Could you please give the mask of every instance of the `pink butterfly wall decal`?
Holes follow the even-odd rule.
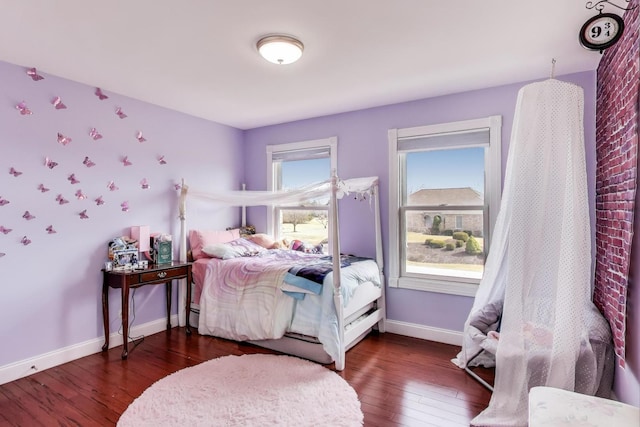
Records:
[[[20,242],[24,245],[25,245],[25,246],[30,244],[31,242],[31,240],[27,238],[26,234],[25,236],[23,236]]]
[[[63,103],[62,102],[60,97],[58,96],[57,96],[51,101],[52,105],[54,105],[55,109],[65,109],[67,108],[65,104]]]
[[[15,106],[16,109],[19,110],[21,115],[32,115],[32,111],[28,108],[25,101],[22,101]]]
[[[102,196],[99,196],[99,197],[95,199],[95,202],[97,206],[103,205],[105,203]]]
[[[88,156],[86,156],[83,162],[84,165],[86,165],[86,167],[91,167],[95,166],[95,164],[94,162],[90,160]]]
[[[44,163],[48,168],[52,169],[58,165],[58,163],[52,160],[47,157],[45,159],[45,163]]]
[[[102,92],[101,88],[97,87],[95,91],[95,95],[101,100],[104,100],[110,98]]]
[[[138,131],[136,135],[136,139],[141,143],[147,141],[146,138],[143,137],[142,131]]]
[[[117,116],[121,119],[123,119],[127,117],[127,115],[122,111],[121,107],[117,107],[115,112]]]
[[[158,157],[158,161],[160,165],[164,165],[167,164],[166,159],[165,161],[165,156],[163,155]]]
[[[57,134],[57,139],[58,143],[60,143],[64,146],[65,146],[71,142],[72,140],[71,138],[67,137],[60,133]]]
[[[79,213],[80,218],[83,219],[88,219],[89,217],[86,212],[88,211],[86,209],[84,210],[83,211]]]
[[[110,181],[107,186],[107,189],[108,187],[110,191],[117,191],[119,188],[115,185],[114,181]]]
[[[75,194],[78,200],[83,200],[87,198],[85,194],[83,193],[81,189],[78,189]]]
[[[121,208],[123,212],[128,212],[129,210],[129,206],[128,201],[125,201],[121,203]]]
[[[6,253],[0,253],[0,258],[6,256]]]
[[[97,140],[102,138],[102,135],[95,129],[97,128],[91,128],[89,132],[89,136],[94,140]]]
[[[179,184],[174,184],[175,191],[176,190],[181,190],[182,186]]]
[[[31,77],[33,81],[37,81],[45,79],[44,78],[44,77],[38,74],[36,68],[29,68],[25,73]]]
[[[124,166],[130,166],[133,164],[128,160],[128,156],[126,156],[121,159],[123,160],[121,160]]]
[[[40,185],[36,188],[43,193],[48,191],[51,189],[44,187],[44,185],[42,184],[38,184]]]
[[[69,201],[63,198],[64,197],[60,194],[58,194],[55,200],[61,205],[68,203],[69,203]]]
[[[150,187],[150,185],[147,179],[145,178],[143,178],[140,182],[142,190],[143,189],[149,189]]]
[[[75,174],[72,174],[67,178],[69,182],[70,181],[71,184],[77,184],[81,182],[75,177]]]
[[[28,210],[23,214],[23,218],[27,220],[32,220],[36,218],[34,215],[32,215]]]
[[[12,229],[6,228],[5,227],[0,225],[0,231],[1,233],[6,235],[7,234],[12,231]]]
[[[21,175],[23,173],[18,171],[13,167],[11,167],[9,173],[15,177],[17,177]]]
[[[52,227],[54,226],[50,225],[47,227],[46,228],[46,232],[47,230],[48,234],[53,234],[58,232]]]
[[[10,203],[10,201],[1,197],[0,198],[0,206],[3,206]]]

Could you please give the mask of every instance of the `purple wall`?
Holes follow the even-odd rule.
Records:
[[[517,95],[522,83],[357,111],[250,130],[245,132],[245,164],[247,188],[256,190],[265,189],[266,168],[265,145],[317,139],[338,136],[338,173],[343,178],[376,175],[380,177],[384,253],[388,258],[388,129],[409,127],[472,119],[494,115],[501,115],[503,120],[502,137],[503,173],[505,167]],[[390,288],[387,292],[387,317],[393,320],[457,331],[461,331],[473,302],[472,298],[427,292]],[[558,78],[583,86],[585,95],[585,136],[590,194],[590,204],[594,207],[595,133],[595,72],[583,72]],[[374,252],[372,225],[361,223],[361,216],[352,215],[347,209],[347,200],[340,204],[341,239],[345,251],[371,256]],[[249,211],[248,220],[259,228],[265,228],[264,210]]]
[[[158,107],[105,91],[109,99],[101,101],[94,95],[95,88],[42,73],[44,80],[34,81],[25,73],[25,67],[0,62],[0,197],[11,202],[0,207],[0,226],[13,231],[0,235],[0,270],[3,293],[0,303],[1,366],[104,336],[101,315],[101,269],[106,258],[107,242],[114,237],[129,234],[129,226],[148,224],[152,231],[171,233],[178,239],[177,193],[173,185],[183,178],[195,187],[238,188],[244,173],[241,149],[242,131]],[[157,286],[140,288],[136,295],[136,325],[165,317],[164,288]],[[237,210],[211,210],[193,204],[188,220],[191,226],[225,227],[238,221]],[[119,291],[111,291],[111,331],[118,330]],[[21,115],[14,106],[24,100],[33,115]],[[59,95],[68,109],[56,110],[50,101]],[[58,131],[73,139],[65,147],[56,141]],[[87,134],[94,126],[104,137],[95,141]],[[117,105],[129,116],[122,120],[114,113]],[[70,202],[62,206],[54,200],[59,193]],[[52,169],[44,165],[46,156],[59,164]],[[84,200],[76,199],[75,193],[79,188],[88,197]],[[113,193],[106,186],[112,179],[119,188]],[[140,182],[144,177],[150,182],[150,189],[142,189]],[[89,168],[82,163],[86,156],[97,165]],[[140,143],[135,136],[140,129],[147,141]],[[26,209],[36,218],[29,221],[22,217]],[[80,182],[74,185],[67,179],[72,172]],[[125,167],[120,160],[126,155],[133,165]],[[100,207],[93,201],[101,195],[106,203]],[[119,205],[128,200],[130,210],[125,213]],[[25,235],[33,242],[26,246],[19,242]],[[85,209],[90,219],[80,219],[79,212]],[[16,177],[9,173],[11,167],[23,173]],[[38,190],[40,183],[51,190],[45,193]],[[48,234],[46,229],[50,224],[58,233]],[[164,155],[167,163],[161,166],[157,158]],[[176,241],[173,254],[178,254]]]

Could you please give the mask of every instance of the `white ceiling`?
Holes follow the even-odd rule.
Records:
[[[549,77],[552,57],[556,59],[556,75],[595,69],[601,54],[583,49],[578,42],[578,32],[585,20],[597,13],[585,8],[585,0],[462,0],[454,2],[445,0],[123,0],[96,1],[78,0],[0,0],[0,60],[28,67],[206,119],[244,129],[510,83]],[[262,35],[283,32],[297,37],[306,45],[302,59],[295,64],[278,66],[259,58],[255,44]]]

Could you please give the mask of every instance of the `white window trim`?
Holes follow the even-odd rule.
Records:
[[[327,138],[290,143],[269,145],[266,146],[267,158],[267,190],[271,191],[277,188],[277,183],[273,168],[273,157],[274,153],[290,151],[301,151],[320,148],[329,147],[330,151],[330,159],[331,171],[337,170],[337,136]],[[277,216],[275,207],[271,206],[267,208],[267,233],[279,239],[277,235],[278,228],[276,225]]]
[[[472,129],[490,128],[490,138],[488,154],[485,158],[485,166],[486,182],[491,190],[486,196],[485,201],[488,205],[489,217],[489,229],[485,241],[486,248],[490,248],[490,240],[499,210],[502,190],[501,133],[502,116],[491,116],[485,118],[401,129],[392,129],[388,130],[389,152],[389,274],[389,287],[401,288],[467,296],[475,296],[478,287],[476,283],[466,283],[461,280],[426,278],[421,277],[401,276],[400,254],[399,215],[400,201],[399,180],[398,139],[423,135],[464,131]]]

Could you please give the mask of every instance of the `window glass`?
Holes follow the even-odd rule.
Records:
[[[333,138],[277,145],[267,146],[268,169],[270,189],[285,190],[299,188],[312,184],[329,180],[337,162],[336,157],[337,138]],[[301,241],[308,250],[327,252],[329,247],[329,239],[331,227],[329,220],[329,196],[309,200],[300,205],[292,206],[276,206],[268,210],[270,232],[279,240],[285,239],[289,242],[296,240]]]
[[[312,200],[300,207],[288,209],[280,208],[278,224],[280,237],[289,241],[298,240],[307,243],[312,247],[318,249],[322,246],[322,251],[326,253],[329,233],[328,226],[328,214],[329,196]],[[292,189],[330,179],[330,159],[327,157],[318,159],[283,161],[280,168],[281,174],[281,189]]]
[[[483,243],[484,227],[484,151],[484,147],[434,149],[431,145],[428,150],[408,152],[404,157],[406,174],[404,178],[406,191],[403,195],[404,205],[404,236],[406,251],[404,258],[404,272],[409,273],[459,277],[481,279],[484,263]],[[481,249],[481,253],[472,253],[466,250],[466,243],[471,235],[475,237]]]

